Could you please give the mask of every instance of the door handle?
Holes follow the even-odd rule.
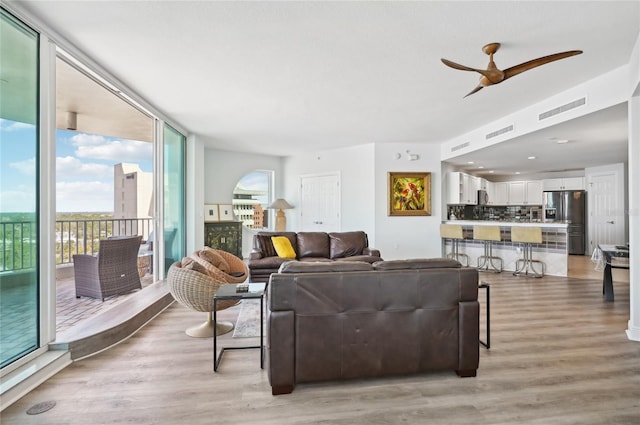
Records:
[[[607,223],[612,224],[614,224],[614,221],[607,221]]]

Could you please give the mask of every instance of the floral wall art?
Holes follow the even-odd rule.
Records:
[[[388,216],[431,216],[431,172],[388,172]]]

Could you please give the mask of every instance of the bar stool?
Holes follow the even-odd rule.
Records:
[[[523,258],[516,260],[516,269],[513,275],[518,276],[522,274],[528,275],[530,270],[531,270],[533,277],[540,278],[544,276],[545,268],[545,263],[541,261],[533,259],[533,243],[538,244],[542,243],[542,229],[539,227],[511,227],[511,238],[512,242],[523,243]],[[541,274],[536,271],[533,265],[535,263],[540,263],[542,270]]]
[[[490,269],[495,272],[498,273],[502,272],[503,268],[503,261],[501,257],[493,256],[492,251],[492,246],[494,241],[501,241],[500,226],[488,226],[478,225],[473,227],[473,236],[474,240],[478,240],[483,242],[484,250],[484,255],[478,257],[477,261],[479,270],[484,270],[489,271]],[[499,268],[494,264],[494,260],[499,261]]]
[[[459,253],[459,241],[464,239],[463,231],[461,225],[445,224],[441,224],[440,229],[440,235],[443,240],[445,240],[445,252],[446,250],[446,239],[451,239],[452,243],[452,251],[445,256],[448,258],[454,259],[461,262],[465,266],[469,266],[469,259],[468,255]],[[466,264],[459,260],[461,258],[465,259]]]

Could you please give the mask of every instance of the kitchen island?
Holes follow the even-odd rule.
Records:
[[[493,242],[493,255],[503,258],[505,271],[514,271],[517,259],[522,258],[522,244],[511,241],[511,228],[516,226],[523,227],[542,227],[542,244],[533,244],[533,253],[534,259],[542,261],[546,264],[546,274],[560,276],[567,276],[568,265],[567,260],[568,251],[567,236],[568,223],[562,222],[499,221],[461,220],[447,220],[442,223],[462,225],[464,240],[459,241],[458,246],[459,253],[469,256],[469,265],[475,267],[479,256],[484,255],[484,246],[482,241],[473,239],[473,226],[499,226],[502,240],[498,242]],[[451,240],[442,240],[443,256],[451,251]]]

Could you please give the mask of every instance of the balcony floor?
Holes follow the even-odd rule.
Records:
[[[84,320],[103,312],[124,301],[138,291],[133,291],[127,294],[113,296],[106,298],[104,302],[99,299],[94,299],[86,297],[82,297],[78,299],[75,296],[75,287],[74,276],[56,280],[57,293],[56,298],[56,333],[60,334]],[[141,283],[143,288],[153,283],[153,278],[151,274],[147,274],[141,278]]]

